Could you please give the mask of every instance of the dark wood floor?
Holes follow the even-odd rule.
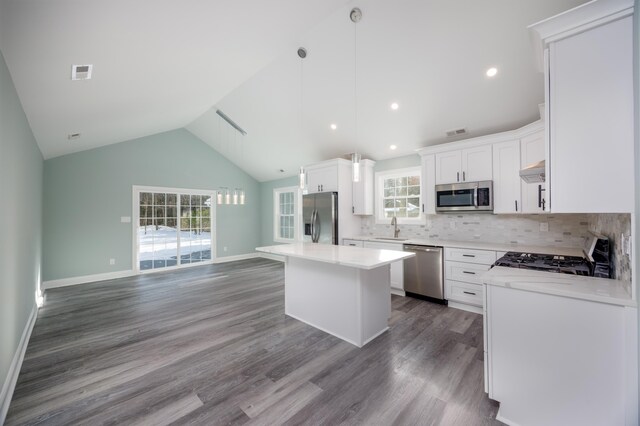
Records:
[[[284,315],[283,264],[262,258],[52,290],[48,290],[28,347],[6,422],[12,424],[205,424],[341,424],[474,425],[496,424],[497,403],[488,399],[483,391],[482,316],[410,298],[393,297],[391,329],[361,349]]]

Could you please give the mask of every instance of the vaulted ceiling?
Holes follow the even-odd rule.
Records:
[[[544,101],[542,74],[538,71],[527,25],[586,2],[582,0],[427,0],[364,0],[357,3],[344,0],[237,0],[134,0],[2,0],[0,7],[0,45],[35,136],[46,159],[184,126],[260,181],[296,174],[297,166],[345,155],[357,150],[368,158],[381,159],[412,153],[422,146],[446,142],[445,131],[466,127],[470,137],[515,128],[538,119],[538,104]],[[94,64],[93,80],[70,81],[71,64]],[[247,136],[240,136],[214,113],[219,108],[247,131]],[[353,6],[362,8],[363,19],[355,28],[348,15]],[[306,48],[309,56],[302,62],[295,52],[300,45]],[[484,73],[490,67],[497,67],[498,75],[489,79]],[[67,140],[70,133],[82,133],[78,140]],[[400,106],[395,112],[389,107],[393,101]]]

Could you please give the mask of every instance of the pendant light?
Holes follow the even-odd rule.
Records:
[[[231,204],[231,196],[230,192],[228,188],[225,188],[225,204],[227,205]]]
[[[300,133],[300,142],[302,142],[303,136],[303,59],[307,57],[307,52],[304,47],[300,47],[297,51],[297,53],[300,58],[300,125],[299,129]],[[306,186],[306,175],[304,167],[300,165],[299,174],[299,189],[304,190]]]
[[[220,190],[216,191],[216,200],[218,205],[222,205],[223,203],[223,192],[220,188]]]
[[[358,119],[357,74],[357,23],[362,19],[362,11],[358,8],[353,8],[350,13],[350,18],[354,25],[354,96],[355,126],[355,152],[351,155],[352,163],[352,181],[356,183],[360,181],[361,156],[358,152]]]

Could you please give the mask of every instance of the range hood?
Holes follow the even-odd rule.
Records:
[[[545,182],[545,160],[529,165],[521,170],[520,170],[519,174],[522,180],[527,183],[536,183]]]

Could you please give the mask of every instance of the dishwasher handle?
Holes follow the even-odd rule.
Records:
[[[430,252],[441,252],[443,248],[439,247],[429,246],[407,245],[403,246],[404,251],[409,251]]]

